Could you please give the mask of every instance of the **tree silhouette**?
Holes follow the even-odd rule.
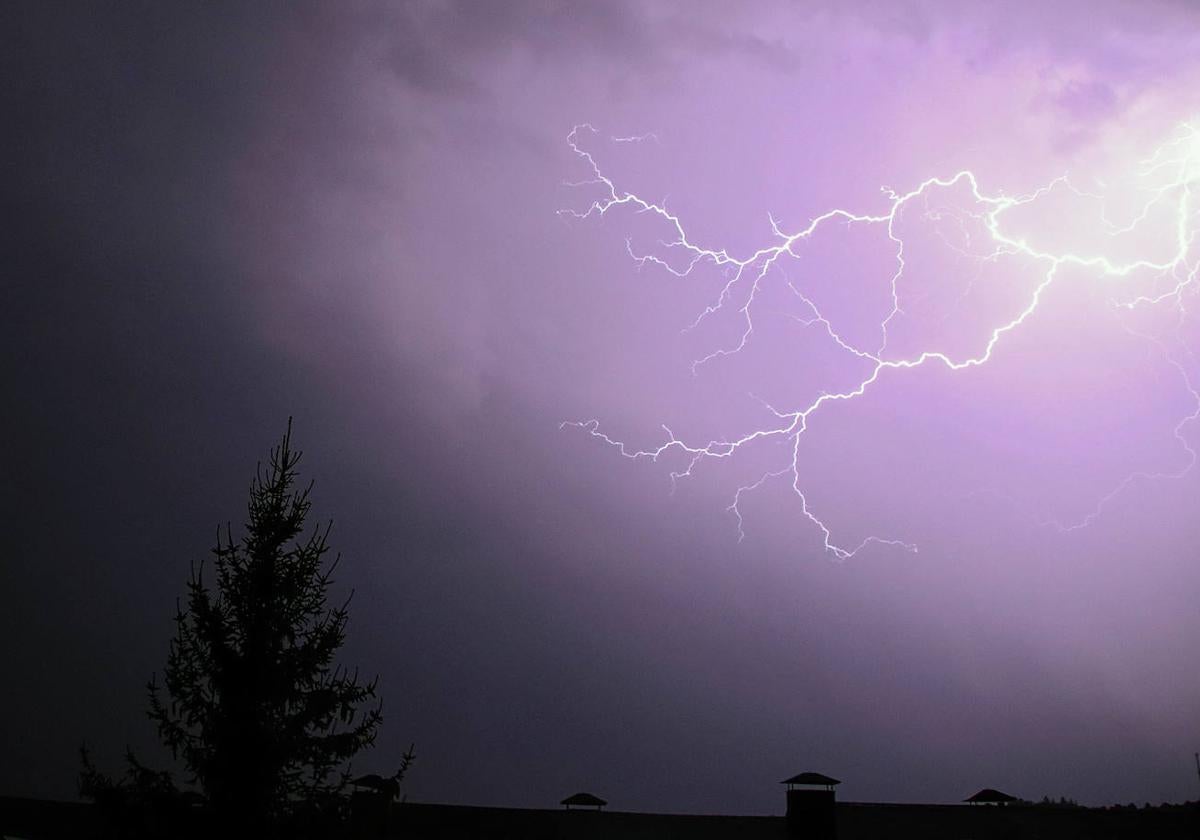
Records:
[[[203,563],[193,569],[184,606],[177,607],[176,635],[171,644],[161,690],[156,677],[148,684],[150,712],[163,741],[191,772],[219,822],[237,821],[241,827],[263,828],[283,818],[297,806],[340,791],[347,782],[346,762],[373,741],[382,718],[378,702],[363,711],[359,708],[377,699],[375,679],[366,683],[334,663],[335,655],[344,642],[348,600],[336,607],[327,606],[327,594],[340,556],[326,564],[331,522],[304,535],[312,483],[298,490],[296,468],[302,453],[291,448],[291,419],[285,433],[251,483],[245,534],[236,541],[228,524],[213,550],[215,591],[210,589]]]

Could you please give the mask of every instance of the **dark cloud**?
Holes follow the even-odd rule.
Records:
[[[644,63],[653,51],[644,14],[637,5],[621,2],[599,4],[565,0],[523,0],[509,3],[479,4],[457,0],[446,4],[410,3],[391,14],[375,8],[385,26],[388,64],[403,81],[433,94],[474,95],[480,93],[479,62],[523,53],[536,62],[545,62],[589,52],[623,63]]]

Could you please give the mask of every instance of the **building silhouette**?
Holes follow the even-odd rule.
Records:
[[[394,801],[389,786],[366,784],[349,801],[353,818],[335,833],[319,834],[332,840],[474,840],[478,838],[546,840],[872,840],[883,836],[894,840],[1017,840],[1051,838],[1058,840],[1192,840],[1200,836],[1200,803],[1138,808],[1130,805],[1105,808],[1069,807],[1023,801],[988,787],[956,804],[837,802],[834,789],[839,780],[809,771],[782,781],[787,786],[784,815],[754,816],[643,813],[601,810],[608,802],[584,791],[561,800],[559,807],[539,809],[465,806]],[[95,805],[0,797],[0,835],[42,840],[131,836],[113,833],[102,810]],[[186,809],[186,825],[159,825],[156,833],[139,833],[138,837],[208,838],[202,807]]]

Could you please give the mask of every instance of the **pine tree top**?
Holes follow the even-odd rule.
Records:
[[[327,599],[340,556],[327,563],[331,522],[306,531],[312,484],[299,486],[297,468],[302,452],[292,449],[290,419],[286,433],[251,481],[244,533],[236,540],[230,525],[218,530],[210,577],[203,562],[193,567],[185,602],[177,607],[175,638],[171,642],[161,690],[155,679],[149,683],[150,713],[165,743],[181,759],[216,809],[271,818],[294,802],[342,790],[347,780],[345,763],[373,741],[382,718],[374,680],[364,681],[334,662],[344,641],[349,599],[331,607]]]

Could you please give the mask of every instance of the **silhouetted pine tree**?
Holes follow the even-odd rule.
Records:
[[[335,664],[335,655],[343,643],[349,599],[340,606],[328,607],[326,597],[339,558],[326,564],[331,523],[304,534],[312,483],[298,490],[296,466],[302,454],[291,448],[291,420],[267,467],[260,465],[251,486],[245,535],[235,541],[228,524],[214,551],[215,591],[211,589],[202,564],[192,572],[185,606],[177,609],[176,628],[164,674],[165,698],[155,678],[149,682],[150,713],[165,744],[183,761],[205,793],[214,815],[223,823],[235,818],[245,827],[262,827],[277,822],[301,803],[310,804],[346,785],[345,765],[352,756],[373,742],[381,717],[378,703],[363,712],[360,707],[376,698],[376,681],[365,682]]]

